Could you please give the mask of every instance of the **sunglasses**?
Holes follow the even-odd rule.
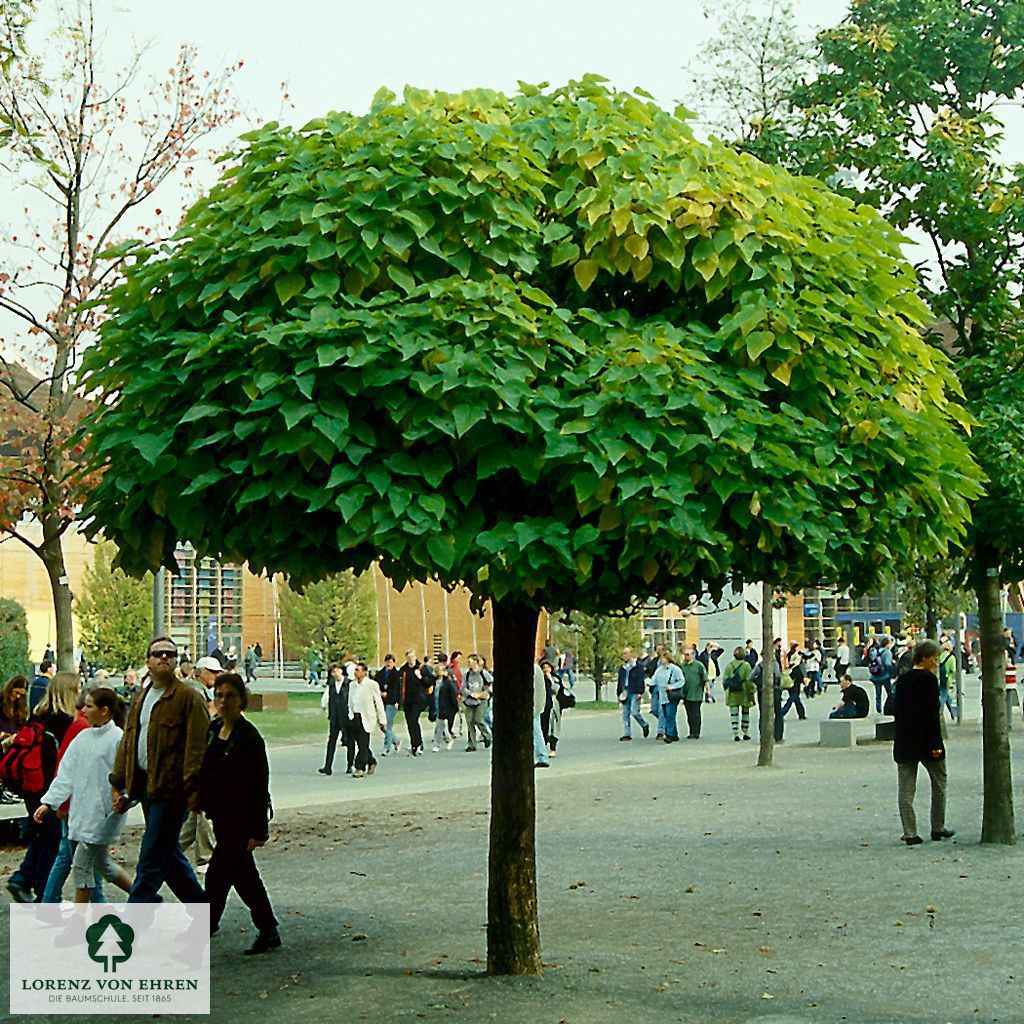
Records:
[[[153,658],[175,660],[178,658],[178,652],[164,649],[162,650],[151,650],[148,656]]]

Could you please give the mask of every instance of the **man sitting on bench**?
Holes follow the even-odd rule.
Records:
[[[846,674],[840,678],[841,700],[829,716],[830,719],[862,719],[868,716],[870,705],[868,694],[864,689],[854,683],[850,675]]]

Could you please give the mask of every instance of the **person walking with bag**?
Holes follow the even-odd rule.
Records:
[[[462,700],[463,712],[466,722],[468,743],[466,752],[476,751],[476,735],[478,728],[485,747],[490,748],[492,737],[491,731],[486,722],[486,714],[489,707],[493,682],[493,675],[484,668],[478,654],[471,654],[467,660],[467,669],[463,677]]]
[[[277,922],[254,857],[254,850],[265,845],[268,839],[271,810],[269,787],[269,765],[264,742],[258,730],[244,716],[248,695],[242,678],[234,672],[219,676],[214,693],[216,716],[209,725],[200,773],[198,803],[213,822],[216,843],[206,876],[206,895],[210,905],[210,935],[218,932],[228,895],[232,886],[248,908],[257,933],[255,940],[244,952],[247,956],[265,953],[282,945]]]
[[[674,662],[670,653],[663,649],[659,658],[659,663],[650,681],[652,693],[657,691],[659,699],[659,724],[658,731],[665,743],[669,743],[679,741],[676,718],[678,704],[682,697],[682,688],[685,681],[681,669]]]
[[[709,692],[707,671],[701,661],[697,660],[694,649],[685,650],[681,669],[684,679],[682,696],[688,723],[688,739],[696,740],[700,738],[702,722],[702,704]]]
[[[750,709],[754,705],[756,690],[752,675],[752,670],[743,647],[738,646],[734,649],[733,657],[724,668],[722,676],[733,736],[736,743],[741,741],[740,731],[742,730],[742,740],[750,741]]]

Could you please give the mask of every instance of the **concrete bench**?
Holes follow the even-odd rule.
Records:
[[[270,692],[268,693],[250,693],[247,712],[280,711],[286,711],[288,707],[288,692]]]
[[[853,747],[858,736],[863,735],[874,736],[875,722],[869,718],[860,719],[827,719],[819,723],[819,745],[829,747]]]

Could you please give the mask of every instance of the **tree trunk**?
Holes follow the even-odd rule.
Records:
[[[533,744],[533,668],[539,610],[505,600],[493,601],[493,647],[496,684],[494,690],[494,730],[491,769],[491,808],[488,890],[487,961],[489,975],[541,974],[541,963],[538,918],[535,849],[535,792]]]
[[[981,843],[1012,845],[1016,842],[1013,805],[1012,782],[1007,715],[1005,677],[1005,653],[1000,585],[996,553],[983,545],[978,545],[974,557],[974,580],[978,601],[982,670],[983,760],[983,813]]]
[[[50,585],[55,614],[56,634],[55,638],[56,670],[62,672],[77,672],[77,667],[74,663],[74,652],[72,606],[72,596],[66,572],[60,529],[60,521],[45,515],[42,520],[43,538],[39,553],[46,569]]]
[[[935,600],[935,586],[934,586],[936,570],[934,566],[925,567],[923,582],[925,622],[925,629],[927,637],[933,640],[938,640],[938,615]]]
[[[774,589],[769,583],[762,583],[761,612],[762,670],[760,708],[760,744],[758,766],[769,766],[773,765],[775,708],[774,693],[775,672],[773,616],[773,604]]]

